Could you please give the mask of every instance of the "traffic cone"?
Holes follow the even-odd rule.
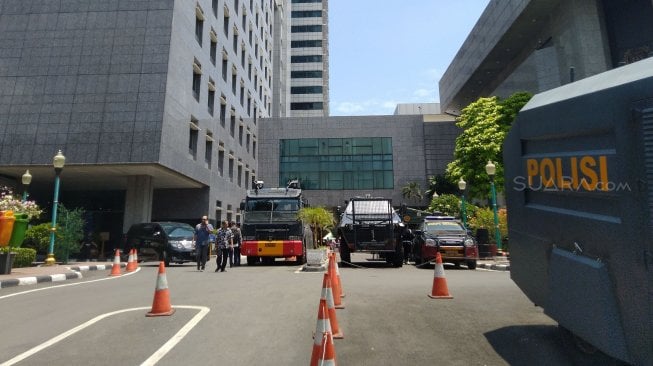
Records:
[[[135,270],[136,268],[134,256],[134,251],[136,251],[132,248],[129,253],[128,261],[126,267],[126,272],[131,272]]]
[[[337,318],[336,311],[333,299],[331,281],[329,273],[325,273],[323,279],[323,284],[321,298],[322,299],[326,300],[327,307],[330,326],[332,331],[333,338],[341,339],[344,338],[343,334],[339,327]]]
[[[326,300],[321,298],[318,310],[318,315],[315,334],[313,338],[314,338],[314,342],[311,359],[310,366],[318,366],[321,357],[324,350],[323,337],[319,336],[327,332],[331,333],[331,329],[329,320],[327,307]]]
[[[169,291],[165,271],[165,265],[162,260],[159,265],[159,268],[156,286],[153,303],[151,311],[145,315],[149,317],[158,316],[167,316],[171,315],[176,311],[171,306],[170,302]]]
[[[436,260],[434,272],[434,276],[432,290],[431,294],[427,295],[431,298],[436,299],[454,299],[449,293],[447,284],[446,279],[444,273],[444,268],[442,262],[441,256],[438,251],[436,254]]]
[[[341,298],[346,296],[345,295],[340,277],[339,268],[337,259],[337,255],[334,251],[333,254],[335,266],[336,276],[336,281],[340,295]]]
[[[341,299],[341,294],[339,288],[335,287],[333,279],[337,277],[335,266],[335,258],[332,254],[329,258],[328,269],[327,273],[329,274],[331,280],[333,297],[334,301],[335,308],[340,309],[344,309],[345,307]]]
[[[134,263],[135,269],[139,268],[138,259],[138,250],[134,248]]]
[[[336,366],[337,364],[335,354],[335,348],[333,342],[333,338],[331,332],[323,332],[323,351],[321,355],[322,357],[318,360],[320,366]]]
[[[120,258],[120,250],[116,249],[112,268],[111,273],[108,275],[113,276],[119,276],[121,275]]]

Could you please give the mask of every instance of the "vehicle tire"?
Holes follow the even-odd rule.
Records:
[[[341,265],[344,266],[348,266],[351,262],[351,254],[350,249],[346,243],[341,243],[340,248]]]
[[[296,256],[296,260],[295,264],[297,265],[301,265],[305,264],[307,259],[306,248],[306,244],[304,244],[302,250],[303,248],[303,252],[302,255]]]
[[[258,261],[258,257],[254,256],[246,256],[247,264],[248,266],[252,266],[256,264]]]
[[[470,260],[466,262],[468,269],[473,270],[475,270],[477,266],[477,261],[475,260]]]
[[[272,265],[274,263],[275,259],[274,257],[263,257],[261,258],[264,265]]]
[[[403,265],[403,245],[399,244],[394,252],[391,257],[393,267],[397,268],[401,268]]]
[[[170,257],[168,253],[164,250],[162,253],[162,257],[161,259],[164,263],[166,268],[170,266]]]

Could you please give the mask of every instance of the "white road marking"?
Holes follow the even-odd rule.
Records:
[[[125,276],[131,275],[140,271],[142,267],[138,267],[135,271],[131,272],[127,272],[120,276],[107,276],[109,277],[94,280],[65,284],[54,286],[46,287],[24,291],[8,295],[0,296],[0,300],[7,298],[25,294],[41,291],[70,286],[76,286],[95,282],[109,280],[118,279]],[[33,278],[34,283],[28,283],[30,284],[36,284],[36,280]]]
[[[45,349],[86,328],[108,317],[126,312],[151,309],[148,307],[139,307],[137,308],[124,309],[100,315],[49,340],[1,364],[0,366],[11,366]],[[195,309],[200,311],[174,335],[170,339],[145,361],[140,365],[154,365],[162,358],[180,341],[185,337],[188,333],[211,309],[207,307],[199,306],[180,305],[173,308]]]

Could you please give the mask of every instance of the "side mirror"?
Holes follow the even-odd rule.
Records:
[[[163,234],[159,231],[157,231],[153,233],[153,237],[159,237]]]

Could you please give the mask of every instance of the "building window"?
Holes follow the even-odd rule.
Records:
[[[193,64],[193,77],[192,90],[194,98],[195,98],[198,102],[200,97],[201,77],[201,65],[196,59]]]
[[[218,155],[218,171],[221,177],[224,173],[224,150],[219,150]]]
[[[239,132],[238,137],[239,143],[242,147],[243,142],[244,128],[242,125],[239,125]]]
[[[291,103],[290,109],[293,110],[323,110],[323,102],[300,102],[296,103]]]
[[[225,103],[223,103],[223,100],[227,100],[226,99],[224,95],[221,95],[220,112],[219,118],[220,120],[221,126],[224,127],[226,126],[226,111],[227,107]]]
[[[244,101],[245,89],[241,79],[240,96],[240,103],[243,108],[245,106]]]
[[[210,80],[209,85],[207,108],[210,115],[213,116],[214,114],[215,94],[215,86],[212,80]]]
[[[291,14],[291,18],[298,18],[317,17],[322,17],[322,11],[320,10],[307,10],[305,11],[292,11]]]
[[[245,68],[245,44],[241,45],[241,65],[244,70]]]
[[[242,179],[241,181],[242,175],[242,165],[239,164],[237,170],[237,183],[238,187],[241,187],[242,185]]]
[[[313,32],[322,32],[322,25],[294,25],[292,26],[291,27],[291,31],[292,33]]]
[[[232,109],[231,111],[230,122],[230,135],[233,137],[235,137],[236,119],[236,114],[235,110]]]
[[[318,62],[322,62],[323,58],[322,59],[322,55],[299,55],[297,56],[291,56],[291,63],[303,63]]]
[[[232,69],[232,75],[231,79],[232,89],[232,93],[235,97],[237,94],[237,71],[234,69]]]
[[[217,38],[214,39],[213,36],[214,33],[212,33],[210,45],[210,59],[212,64],[215,65],[216,65],[217,55]]]
[[[246,151],[248,152],[250,151],[250,147],[251,135],[249,132],[247,132],[246,137]]]
[[[245,187],[247,190],[247,186],[250,181],[250,173],[248,169],[246,169],[245,172],[245,177],[244,179]]]
[[[279,182],[283,184],[290,178],[300,179],[303,188],[308,189],[340,190],[345,189],[394,189],[392,138],[388,137],[375,137],[373,138],[335,138],[313,139],[288,139],[280,141],[280,165]]]
[[[320,3],[323,1],[321,0],[292,0],[291,3]]]
[[[252,156],[255,160],[256,156],[256,149],[257,145],[256,141],[253,141],[252,144]]]
[[[212,9],[214,16],[218,17],[218,0],[212,0]]]
[[[316,47],[322,47],[322,40],[297,40],[295,41],[291,41],[291,48],[297,48]]]
[[[208,169],[211,169],[212,155],[213,144],[213,140],[210,134],[207,133],[207,137],[205,147],[205,162]]]
[[[198,122],[195,118],[191,118],[189,129],[189,144],[188,142],[189,154],[192,156],[193,160],[197,160],[197,151],[199,131]]]
[[[291,78],[322,78],[322,74],[323,75],[321,70],[305,70],[303,71],[291,71]]]
[[[321,86],[299,86],[297,87],[291,87],[291,94],[319,94],[323,93],[323,87]]]
[[[234,180],[234,163],[233,152],[230,152],[230,155],[228,165],[228,169],[229,179],[232,183]]]
[[[233,44],[232,42],[233,48],[233,50],[236,55],[238,54],[238,36],[237,31],[234,27]]]
[[[223,57],[222,64],[222,77],[225,82],[227,81],[228,67],[228,59],[225,57]]]
[[[196,16],[195,33],[196,39],[201,47],[202,43],[203,29],[204,18],[202,10],[197,5],[196,10]]]
[[[229,36],[229,28],[230,30],[229,23],[229,16],[227,12],[225,7],[225,13],[223,19],[223,31],[226,39],[227,38],[228,40]]]

